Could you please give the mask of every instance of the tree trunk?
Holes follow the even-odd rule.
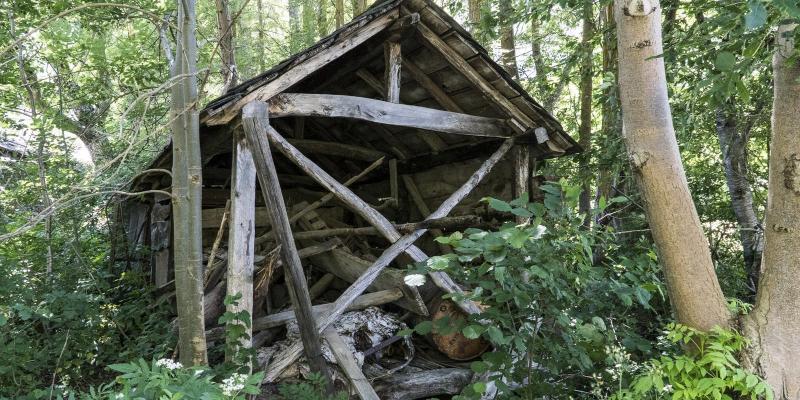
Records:
[[[729,326],[730,317],[714,268],[707,240],[702,230],[699,218],[689,191],[676,140],[668,98],[663,58],[657,57],[663,53],[660,22],[661,14],[658,1],[644,1],[637,4],[651,6],[628,9],[626,0],[615,0],[615,14],[617,26],[619,59],[619,80],[624,127],[624,135],[632,170],[638,181],[645,203],[646,213],[665,274],[669,296],[678,322],[702,330],[709,330],[716,326]]]
[[[518,69],[516,59],[514,28],[513,20],[511,17],[513,13],[513,8],[511,0],[499,0],[499,23],[501,51],[501,56],[500,61],[506,71],[516,79],[518,78]]]
[[[302,0],[288,0],[289,28],[289,40],[290,52],[294,53],[301,49],[303,41],[301,29],[302,25],[301,14]]]
[[[196,73],[197,45],[195,34],[195,0],[178,0],[178,37],[172,72],[173,77],[185,75],[171,90],[172,104],[171,108],[173,139],[172,195],[174,241],[173,239],[177,310],[178,315],[180,360],[185,366],[206,365],[207,361],[204,321],[201,206],[202,174],[199,140],[199,123],[197,105],[198,98]]]
[[[222,94],[226,93],[233,87],[237,85],[238,79],[238,70],[236,65],[233,41],[234,34],[232,22],[229,9],[229,4],[228,0],[216,0],[216,8],[217,14],[219,47],[222,64],[221,72],[223,79],[223,85]]]
[[[616,41],[614,36],[615,28],[613,14],[613,3],[601,8],[601,22],[603,26],[602,47],[602,59],[603,77],[613,76],[613,83],[605,87],[602,92],[602,114],[600,147],[603,148],[602,156],[598,154],[600,167],[598,174],[596,201],[600,202],[600,198],[611,199],[613,181],[619,170],[617,140],[621,126],[619,112],[619,104],[617,78],[617,62]],[[612,221],[606,221],[606,213],[597,216],[597,223],[608,224]]]
[[[344,1],[342,0],[334,0],[335,12],[335,19],[336,29],[340,28],[344,23]]]
[[[762,272],[755,308],[744,322],[745,334],[751,339],[751,350],[748,354],[748,360],[752,368],[765,378],[775,391],[775,399],[800,400],[800,369],[797,365],[800,354],[800,343],[797,339],[800,334],[800,286],[797,279],[800,270],[800,166],[800,67],[795,56],[795,43],[793,39],[794,31],[798,25],[788,23],[780,26],[776,35],[776,50],[773,61],[774,93],[769,169],[769,191],[765,227],[765,246],[763,255]]]
[[[263,0],[257,0],[258,26],[258,36],[259,44],[258,42],[259,57],[258,61],[259,69],[258,73],[262,73],[265,69],[265,59],[266,55],[264,25],[264,17]]]
[[[581,43],[582,58],[580,88],[580,112],[579,143],[584,151],[580,156],[579,163],[579,169],[582,175],[582,191],[579,197],[579,212],[585,214],[584,221],[584,226],[589,227],[591,223],[591,198],[589,182],[590,176],[586,176],[589,172],[591,157],[592,125],[592,82],[593,74],[592,39],[594,34],[592,4],[592,0],[584,1],[583,10],[583,27]]]
[[[740,231],[740,236],[743,249],[745,270],[749,281],[749,286],[754,294],[758,284],[763,244],[760,221],[756,215],[753,202],[753,195],[747,177],[748,172],[747,159],[747,147],[749,139],[749,129],[740,129],[737,123],[735,111],[727,110],[722,106],[717,110],[716,121],[716,127],[721,149],[723,165],[732,206]]]

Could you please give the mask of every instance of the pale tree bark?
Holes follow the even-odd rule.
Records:
[[[30,110],[30,115],[34,125],[38,116],[37,109],[40,102],[39,90],[35,89],[28,75],[25,64],[24,48],[22,44],[18,44],[17,49],[16,59],[21,81],[27,93]],[[39,182],[41,190],[42,204],[43,209],[48,209],[53,205],[49,193],[46,175],[46,167],[44,161],[44,153],[47,140],[43,129],[37,129],[36,135],[39,141],[37,149],[37,170]],[[48,215],[45,220],[45,230],[47,254],[46,255],[46,275],[48,284],[52,282],[53,268],[52,231],[52,216]],[[16,38],[15,25],[15,20],[13,12],[9,9],[8,16],[11,38]]]
[[[579,212],[585,214],[584,226],[589,227],[591,223],[591,217],[589,213],[591,209],[591,197],[588,174],[591,158],[592,126],[592,105],[593,101],[592,94],[593,64],[593,48],[592,41],[594,34],[592,0],[586,0],[583,5],[583,28],[581,42],[582,59],[581,64],[581,78],[579,87],[580,95],[580,110],[579,143],[584,150],[579,159],[579,168],[583,177],[582,191],[579,197]]]
[[[615,13],[618,37],[619,67],[619,81],[624,128],[623,132],[633,173],[636,177],[645,203],[646,213],[666,279],[669,296],[678,322],[705,331],[717,326],[729,326],[731,317],[715,273],[707,239],[704,235],[689,189],[679,152],[669,105],[663,58],[659,57],[663,52],[661,32],[661,12],[658,0],[615,0]]]
[[[514,11],[513,9],[512,0],[499,0],[499,27],[501,51],[500,61],[506,71],[514,78],[518,78],[518,71],[515,46],[514,25],[512,15]]]
[[[755,308],[745,320],[745,333],[751,341],[751,348],[748,357],[751,367],[766,379],[775,391],[775,398],[781,400],[800,400],[800,369],[798,365],[800,353],[800,282],[797,278],[800,273],[800,179],[800,66],[796,58],[795,42],[793,38],[797,24],[789,23],[780,26],[776,34],[776,49],[773,60],[774,90],[771,143],[770,148],[768,199],[765,224],[765,246],[763,255],[762,272]]]
[[[178,16],[178,36],[173,67],[170,74],[174,77],[184,75],[171,89],[171,110],[173,138],[172,195],[173,223],[173,241],[177,308],[179,331],[179,350],[181,362],[186,366],[207,365],[207,357],[204,322],[201,209],[202,199],[202,169],[199,136],[197,73],[197,44],[196,39],[195,0],[177,0]]]
[[[239,75],[235,59],[234,40],[234,31],[230,13],[228,0],[216,0],[216,6],[218,30],[218,37],[220,54],[222,63],[221,74],[223,78],[223,85],[222,94],[226,93],[233,87],[237,85]]]
[[[344,25],[344,1],[342,0],[336,0],[334,1],[335,11],[335,21],[336,27],[337,29]]]
[[[367,0],[352,0],[353,13],[353,17],[355,17],[362,13],[366,10],[367,6]]]
[[[266,61],[266,49],[265,47],[266,39],[264,31],[265,27],[264,19],[264,15],[263,0],[257,0],[258,26],[258,36],[259,44],[258,42],[259,58],[258,62],[259,64],[259,69],[258,73],[262,73],[265,69]]]
[[[618,96],[617,95],[617,62],[616,41],[613,33],[615,29],[613,14],[613,4],[601,7],[600,14],[603,28],[602,45],[602,68],[604,78],[610,75],[614,77],[614,83],[604,88],[602,92],[602,106],[601,139],[604,153],[613,152],[612,143],[614,143],[620,129]],[[600,161],[609,162],[609,165],[601,165],[598,175],[596,201],[601,198],[610,199],[615,175],[617,168],[610,164],[617,158],[613,156]],[[606,224],[611,221],[604,221],[606,215],[597,215],[597,222]]]
[[[474,34],[476,27],[480,24],[481,16],[481,6],[482,0],[468,0],[468,17],[470,32]]]
[[[743,127],[739,126],[736,116],[735,108],[733,104],[718,107],[716,118],[716,129],[720,144],[723,165],[732,206],[740,231],[740,238],[743,248],[744,264],[748,279],[748,285],[754,295],[758,284],[763,244],[760,221],[756,215],[751,187],[748,180],[747,149],[752,124],[747,124]]]

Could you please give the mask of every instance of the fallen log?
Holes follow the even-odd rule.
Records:
[[[346,311],[352,311],[385,304],[396,301],[404,296],[400,289],[395,288],[367,294],[358,297],[347,307]],[[295,317],[294,311],[289,310],[257,318],[253,321],[252,326],[253,332],[256,332],[284,325],[289,322],[293,321]],[[330,312],[334,306],[333,302],[325,304],[313,306],[313,312],[317,320],[323,315]],[[225,327],[219,327],[206,331],[207,340],[213,340],[224,336],[225,331]]]
[[[470,215],[465,216],[447,217],[411,223],[399,224],[394,225],[395,229],[401,233],[405,234],[410,233],[418,229],[426,229],[437,230],[441,235],[441,230],[455,230],[478,226],[481,220],[478,216]],[[382,236],[380,231],[372,226],[367,227],[349,228],[336,228],[319,230],[294,232],[295,240],[308,240],[325,238],[333,236],[354,235]]]
[[[470,381],[473,375],[472,371],[466,369],[452,368],[439,369],[409,373],[394,374],[375,382],[374,387],[382,400],[409,400],[433,397],[443,395],[454,395],[460,393]]]

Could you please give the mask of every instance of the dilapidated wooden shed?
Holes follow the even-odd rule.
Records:
[[[519,86],[462,27],[430,0],[389,0],[376,5],[331,35],[208,104],[200,114],[203,163],[203,224],[206,249],[206,320],[210,342],[220,338],[220,328],[214,328],[227,286],[243,293],[244,306],[253,311],[253,345],[270,344],[280,336],[276,329],[294,318],[294,311],[278,312],[290,304],[288,291],[315,303],[312,322],[298,317],[300,335],[323,334],[360,397],[369,399],[371,388],[360,387],[344,352],[336,350],[338,333],[326,331],[347,310],[387,304],[384,308],[423,317],[429,315],[440,294],[463,290],[445,274],[435,274],[422,288],[404,285],[402,267],[448,250],[430,239],[443,232],[492,223],[480,199],[486,196],[509,198],[532,189],[531,165],[537,160],[568,155],[579,151],[579,146],[565,133],[560,124]],[[151,273],[154,284],[167,296],[172,287],[169,198],[156,196],[126,200],[124,206],[129,249],[144,249],[147,256],[141,261]],[[134,190],[170,189],[169,176],[156,171],[171,167],[171,149],[165,148],[146,173],[135,179]],[[267,381],[275,381],[299,357],[302,348],[297,340],[271,353],[266,361]],[[438,346],[452,359],[463,359],[478,354],[461,346]],[[466,302],[451,305],[458,312],[477,312],[476,305]],[[298,316],[309,310],[294,302]],[[344,341],[353,351],[354,339],[346,336]]]

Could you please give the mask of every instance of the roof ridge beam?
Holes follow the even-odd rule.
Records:
[[[439,132],[472,136],[507,138],[511,136],[511,129],[505,120],[440,110],[410,105],[392,103],[374,99],[352,96],[323,94],[283,93],[273,97],[268,106],[271,118],[306,116],[320,117],[351,118],[387,125],[399,126]]]

